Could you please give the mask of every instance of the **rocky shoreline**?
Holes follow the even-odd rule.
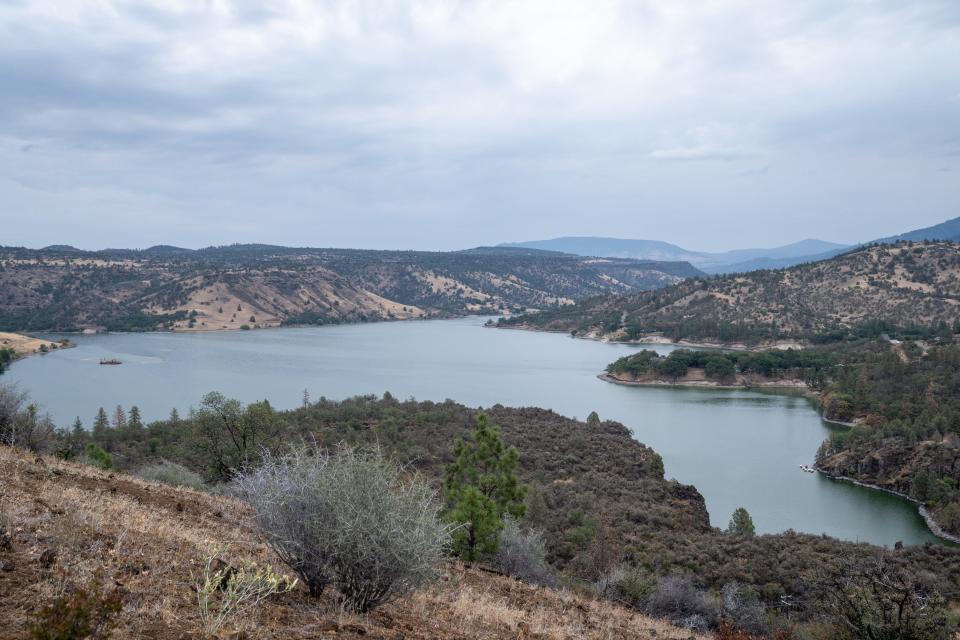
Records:
[[[535,328],[529,325],[501,325],[494,323],[484,325],[491,328],[529,331],[545,333],[565,334],[577,339],[589,340],[614,344],[635,345],[654,345],[673,346],[694,349],[758,352],[773,349],[803,349],[806,345],[798,341],[790,340],[782,340],[755,345],[749,345],[742,343],[694,342],[683,340],[674,340],[661,336],[647,336],[634,340],[614,340],[607,336],[593,332],[582,334],[573,334],[567,330]]]
[[[856,485],[894,495],[907,500],[917,505],[919,513],[924,520],[929,530],[938,538],[954,543],[960,544],[960,537],[947,532],[938,524],[924,504],[918,500],[908,495],[889,488],[864,482],[850,477],[832,473],[817,465],[813,467],[820,473],[833,480],[849,482]]]
[[[615,384],[627,386],[652,387],[676,387],[722,389],[734,390],[741,389],[782,389],[809,390],[808,385],[802,381],[798,380],[771,381],[754,384],[725,384],[708,380],[682,380],[672,381],[657,379],[644,381],[624,380],[607,373],[603,373],[596,376],[601,380]]]

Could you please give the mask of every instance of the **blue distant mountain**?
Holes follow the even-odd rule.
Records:
[[[891,243],[899,241],[945,240],[960,241],[960,216],[936,225],[877,240],[878,243]]]
[[[555,239],[501,244],[500,247],[520,247],[568,253],[584,256],[627,258],[664,261],[686,261],[698,268],[709,273],[725,273],[768,268],[780,268],[831,257],[851,248],[847,245],[813,239],[809,239],[778,247],[735,250],[719,253],[693,251],[665,242],[652,240],[597,237],[563,237]]]

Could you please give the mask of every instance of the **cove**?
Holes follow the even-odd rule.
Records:
[[[759,533],[778,533],[787,529],[885,545],[936,542],[912,503],[892,495],[802,472],[798,465],[812,462],[817,448],[830,430],[806,399],[796,394],[740,390],[628,387],[603,382],[596,377],[612,360],[644,347],[666,353],[674,347],[612,344],[572,339],[565,335],[482,328],[485,318],[456,319],[232,332],[111,334],[69,337],[78,346],[17,362],[1,379],[18,383],[62,426],[69,426],[78,415],[88,428],[98,408],[137,405],[146,420],[166,417],[174,406],[183,414],[212,389],[247,402],[267,398],[277,408],[297,407],[306,388],[313,398],[337,399],[389,391],[396,397],[441,401],[448,398],[472,406],[540,406],[583,420],[591,411],[628,425],[637,439],[657,450],[664,458],[667,476],[696,486],[705,498],[713,526],[725,527],[733,510],[742,505],[750,511]],[[100,359],[120,358],[121,366],[99,366]]]

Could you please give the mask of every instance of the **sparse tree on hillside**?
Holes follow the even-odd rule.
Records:
[[[80,456],[83,452],[90,435],[84,428],[81,420],[78,415],[75,420],[70,431],[67,445],[68,457],[73,458]]]
[[[727,532],[734,535],[747,537],[751,537],[755,535],[755,527],[751,517],[747,510],[742,507],[738,507],[734,512],[730,520],[728,527]]]
[[[95,441],[102,444],[105,443],[109,440],[109,431],[110,429],[109,420],[103,407],[100,407],[94,421],[92,428],[92,436]]]
[[[664,479],[665,471],[663,460],[661,455],[657,453],[652,453],[646,464],[646,471],[654,478],[660,480]]]
[[[127,426],[127,419],[125,411],[121,405],[117,405],[117,406],[114,412],[113,421],[113,428],[119,431],[123,429]]]
[[[210,478],[216,480],[227,480],[238,470],[246,468],[258,460],[264,449],[273,450],[279,445],[282,423],[276,412],[266,400],[250,404],[245,408],[238,400],[228,399],[218,392],[212,392],[205,396],[192,422],[200,450],[209,469]]]
[[[504,525],[505,514],[521,519],[527,509],[524,500],[526,488],[519,484],[516,475],[519,455],[515,447],[505,447],[499,429],[490,424],[485,414],[477,416],[477,424],[470,440],[457,439],[454,449],[455,461],[447,468],[445,489],[450,508],[449,519],[461,525],[453,534],[454,549],[464,559],[472,561],[496,551],[499,532]]]

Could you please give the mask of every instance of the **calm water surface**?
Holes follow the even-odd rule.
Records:
[[[624,387],[603,382],[595,377],[608,363],[639,348],[574,339],[559,334],[483,329],[483,319],[470,319],[196,334],[124,334],[70,337],[78,347],[20,361],[4,377],[18,382],[64,426],[78,416],[89,426],[99,406],[138,405],[146,419],[164,418],[176,406],[182,413],[213,389],[246,401],[268,398],[278,409],[298,406],[306,387],[314,398],[340,399],[359,394],[391,392],[394,396],[441,401],[450,398],[471,406],[542,406],[583,420],[591,411],[629,426],[638,440],[655,448],[664,458],[667,476],[695,485],[705,497],[713,526],[725,526],[734,509],[743,505],[751,513],[759,532],[779,532],[790,529],[888,545],[900,540],[908,544],[936,541],[910,503],[893,496],[799,471],[799,464],[812,462],[817,447],[830,431],[805,398],[793,395],[745,391]],[[98,366],[100,358],[121,358],[123,366]],[[672,347],[655,347],[663,353]]]

